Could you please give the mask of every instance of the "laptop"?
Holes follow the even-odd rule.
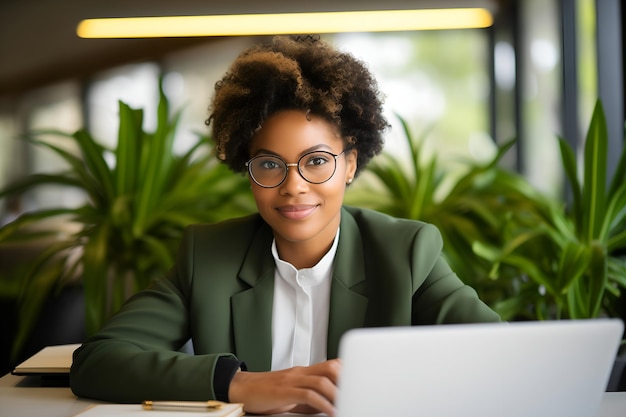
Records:
[[[347,332],[340,342],[339,356],[342,360],[342,369],[338,383],[339,389],[336,405],[336,417],[385,417],[408,416],[437,417],[594,417],[598,412],[623,333],[623,323],[616,319],[550,321],[354,329]]]

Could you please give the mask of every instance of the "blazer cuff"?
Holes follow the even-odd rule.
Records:
[[[228,394],[230,383],[238,370],[247,370],[246,364],[242,361],[231,357],[222,356],[217,361],[214,372],[213,384],[216,400],[227,402],[229,402]]]

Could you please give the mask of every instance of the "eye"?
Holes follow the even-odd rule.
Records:
[[[259,168],[265,170],[269,170],[282,169],[282,163],[278,160],[275,158],[269,157],[267,158],[261,158],[257,160],[256,165]]]
[[[309,167],[310,166],[320,166],[328,163],[330,160],[329,156],[324,154],[314,154],[309,156],[306,160],[305,166]]]

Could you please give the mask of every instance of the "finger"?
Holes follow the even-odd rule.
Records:
[[[306,367],[299,369],[303,372],[313,375],[319,375],[324,376],[328,378],[336,385],[341,368],[341,362],[337,359],[333,359],[313,365],[309,367]]]
[[[334,412],[334,406],[332,402],[324,396],[312,389],[305,387],[291,387],[284,391],[282,400],[285,402],[281,405],[275,404],[272,407],[268,404],[264,407],[257,405],[257,407],[248,407],[245,412],[250,412],[262,414],[278,414],[290,412],[305,414],[314,414],[322,412],[332,416]]]
[[[301,410],[297,412],[319,412],[332,413],[337,390],[336,386],[329,378],[315,374],[313,375],[304,374],[299,370],[298,374],[291,374],[284,382],[280,397],[283,404],[276,403],[271,407],[271,411],[277,413],[286,411]]]
[[[330,416],[334,416],[334,404],[328,398],[313,390],[309,389],[298,389],[296,395],[298,399],[297,404],[292,410],[298,412],[305,412],[309,413],[314,412],[321,412]]]
[[[337,386],[332,380],[325,376],[314,375],[308,377],[302,381],[302,387],[311,390],[327,399],[333,405],[335,400],[337,390]]]

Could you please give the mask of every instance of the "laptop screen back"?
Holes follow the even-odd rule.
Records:
[[[532,322],[354,329],[345,334],[341,342],[339,354],[342,361],[337,408],[337,417],[423,416],[428,417],[556,417],[593,417],[598,410],[612,367],[623,331],[623,322],[613,319]]]

